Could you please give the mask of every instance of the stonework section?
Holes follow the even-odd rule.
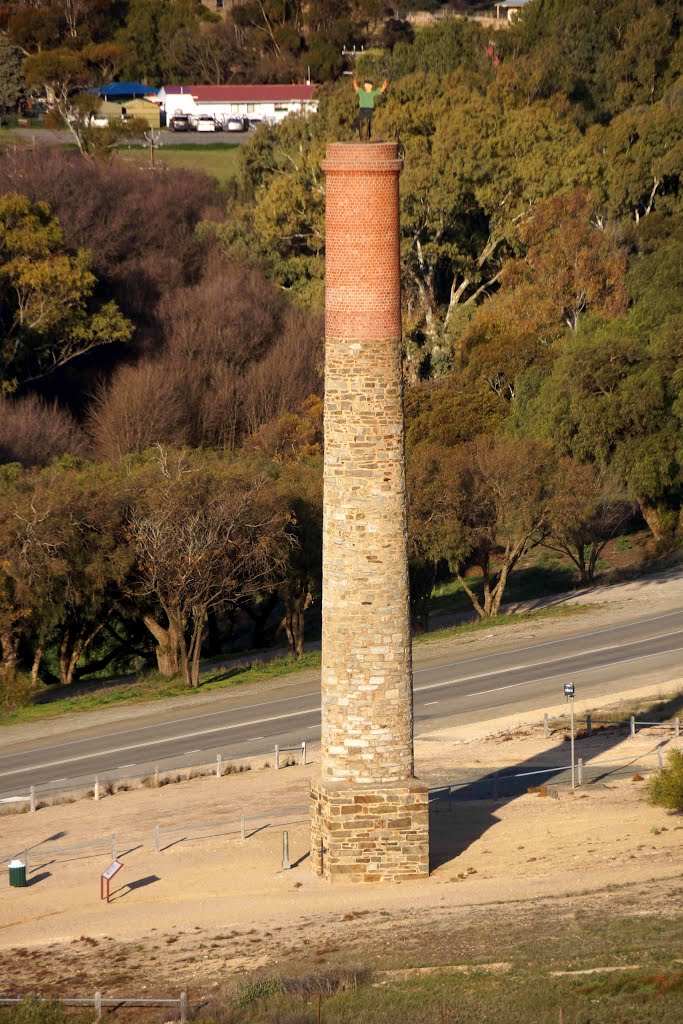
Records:
[[[412,665],[409,611],[401,338],[398,181],[402,166],[395,143],[330,144],[324,165],[327,181],[326,234],[325,481],[323,553],[322,732],[321,777],[312,788],[312,859],[314,870],[326,877],[368,881],[428,875],[428,790],[413,777]]]

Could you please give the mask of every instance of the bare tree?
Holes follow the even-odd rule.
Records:
[[[35,394],[17,400],[0,394],[0,463],[18,462],[28,467],[48,465],[52,460],[66,453],[81,456],[86,455],[87,445],[82,432],[70,414],[55,403],[49,404]]]
[[[433,561],[447,560],[481,618],[498,615],[509,575],[531,549],[544,541],[550,532],[553,506],[558,486],[557,457],[550,445],[513,436],[488,437],[481,436],[452,450],[429,445],[419,446],[412,454],[410,470],[410,511],[411,545],[415,554]],[[466,577],[467,568],[474,565],[481,569],[483,594],[480,598]]]
[[[285,565],[288,542],[286,528],[288,517],[287,507],[263,476],[249,478],[221,462],[186,453],[170,457],[162,450],[155,468],[156,478],[145,499],[131,514],[130,530],[138,555],[139,593],[157,599],[179,644],[182,673],[187,684],[197,688],[199,681],[199,664],[204,627],[209,610],[272,586]]]
[[[88,427],[95,455],[100,459],[115,460],[129,453],[139,453],[158,444],[175,447],[188,443],[190,439],[185,428],[185,403],[181,381],[170,377],[159,361],[144,360],[134,366],[124,366],[117,371],[109,384],[100,387],[89,410]]]
[[[606,545],[633,515],[634,505],[628,501],[623,489],[591,465],[582,464],[573,459],[562,458],[558,466],[558,485],[551,518],[551,534],[544,546],[568,556],[578,570],[581,583],[588,586],[593,583],[599,559]]]

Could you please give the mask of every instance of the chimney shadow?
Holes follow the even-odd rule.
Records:
[[[462,773],[440,787],[430,787],[429,825],[430,829],[430,872],[456,860],[500,820],[497,810],[530,791],[537,791],[540,797],[557,798],[561,789],[571,786],[571,745],[567,742],[497,770],[463,769]],[[594,725],[592,737],[587,737],[577,715],[576,746],[575,757],[591,758],[605,755],[621,744],[628,735],[628,724],[604,726]],[[610,779],[629,778],[642,766],[640,762],[645,755],[641,748],[630,755],[626,748],[623,757],[615,758],[615,763],[583,764],[583,785],[608,783]],[[664,702],[653,703],[638,712],[637,719],[652,722],[665,722],[683,713],[683,692]],[[646,752],[648,768],[657,767],[651,755],[659,748],[666,752],[674,740],[673,730],[661,730]],[[555,733],[561,732],[568,736],[568,730],[556,729]]]

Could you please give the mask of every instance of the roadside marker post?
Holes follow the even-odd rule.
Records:
[[[576,779],[575,774],[575,728],[574,709],[575,687],[573,682],[568,682],[564,684],[564,694],[566,699],[570,700],[571,706],[571,783],[572,791],[574,791]]]
[[[291,865],[289,855],[289,842],[288,831],[283,831],[283,842],[282,865],[282,870],[287,870],[291,869]]]

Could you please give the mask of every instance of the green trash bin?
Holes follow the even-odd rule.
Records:
[[[27,883],[26,878],[26,866],[21,860],[15,859],[9,863],[9,884],[13,887],[26,887]]]

